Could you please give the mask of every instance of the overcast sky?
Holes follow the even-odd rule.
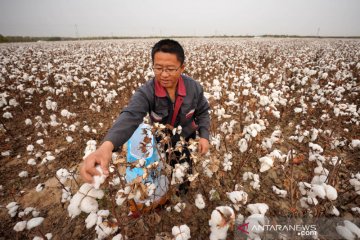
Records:
[[[200,36],[205,35],[251,35],[274,34],[303,35],[316,35],[329,36],[360,36],[360,0],[178,0],[174,1],[158,0],[25,0],[0,0],[0,34],[4,35],[41,36],[66,36],[70,37],[101,36],[168,36],[175,35],[179,36],[190,35]]]

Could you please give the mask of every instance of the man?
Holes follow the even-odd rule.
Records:
[[[82,178],[87,182],[92,182],[93,176],[101,174],[95,169],[95,165],[99,164],[106,175],[108,174],[108,166],[112,156],[112,152],[118,150],[132,135],[137,128],[142,122],[148,112],[152,122],[158,122],[164,124],[169,124],[174,127],[181,126],[182,130],[181,134],[186,140],[196,137],[196,131],[198,131],[200,137],[198,147],[200,153],[205,154],[209,148],[209,132],[210,120],[208,111],[209,109],[209,104],[204,96],[202,86],[197,82],[189,77],[182,74],[185,67],[184,62],[185,58],[184,51],[181,45],[176,41],[168,39],[164,39],[155,44],[152,50],[152,61],[155,78],[148,81],[135,92],[128,105],[121,113],[116,121],[105,137],[100,147],[94,152],[86,157],[80,171]],[[172,144],[176,143],[179,138],[172,138]],[[189,162],[189,153],[187,149],[186,154]]]

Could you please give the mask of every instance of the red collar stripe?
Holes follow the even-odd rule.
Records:
[[[165,97],[167,96],[166,89],[160,85],[160,84],[156,79],[155,82],[155,95],[158,97]],[[186,96],[186,90],[183,78],[180,75],[179,81],[178,79],[177,94],[182,96]]]

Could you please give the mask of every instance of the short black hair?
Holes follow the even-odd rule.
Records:
[[[181,64],[182,65],[183,64],[185,60],[185,56],[183,47],[177,41],[170,39],[163,39],[158,42],[153,46],[151,54],[152,60],[153,64],[154,63],[154,59],[155,53],[159,52],[170,53],[176,54],[177,58],[177,59]]]

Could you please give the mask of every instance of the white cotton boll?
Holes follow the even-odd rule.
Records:
[[[260,189],[260,182],[258,181],[251,181],[250,184],[251,185],[253,189],[258,190]]]
[[[97,215],[95,212],[91,212],[85,220],[87,230],[88,229],[92,228],[95,224],[96,224],[98,216]]]
[[[314,151],[321,153],[323,152],[323,149],[320,145],[316,144],[310,142],[309,145],[310,148]]]
[[[122,195],[124,195],[124,191],[125,190],[121,189],[117,192],[116,199],[115,198],[116,202],[116,203],[119,207],[120,206],[125,202],[127,198]]]
[[[35,210],[32,211],[32,216],[34,217],[38,217],[40,214],[40,212]]]
[[[267,204],[263,203],[257,203],[255,204],[248,204],[246,209],[252,214],[260,214],[265,215],[265,214],[269,208],[269,207]]]
[[[341,225],[337,226],[336,225],[336,229],[337,233],[345,239],[348,240],[355,240],[355,236],[349,229],[344,226],[339,226]]]
[[[13,116],[10,112],[6,112],[3,114],[3,118],[8,119],[13,118]]]
[[[223,166],[224,171],[227,172],[225,171],[230,171],[233,164],[230,160],[226,159],[225,159],[222,164]]]
[[[336,189],[330,185],[325,185],[326,196],[329,200],[333,201],[331,200],[336,200],[338,195]]]
[[[80,210],[87,213],[94,212],[96,212],[98,209],[98,202],[94,198],[87,196],[81,201],[80,206]]]
[[[57,169],[56,175],[62,184],[64,184],[69,176],[70,176],[70,174],[67,169],[62,168],[58,170]]]
[[[8,213],[11,217],[15,217],[16,215],[17,209],[18,211],[19,205],[16,203],[18,202],[12,202],[7,205],[6,206],[7,210],[8,208]]]
[[[248,144],[246,139],[242,138],[239,142],[239,145],[238,143],[241,152],[243,153],[244,152],[248,149]]]
[[[122,235],[123,234],[118,233],[120,234],[115,235],[112,239],[113,240],[123,240],[124,239]]]
[[[358,139],[353,139],[351,142],[351,147],[354,148],[360,148],[360,140]]]
[[[1,152],[1,156],[7,157],[5,156],[10,156],[10,152],[12,151],[9,150],[7,151]]]
[[[55,157],[51,155],[47,155],[49,156],[46,156],[46,160],[48,161],[52,161],[55,160]]]
[[[138,168],[140,168],[144,166],[146,162],[147,161],[143,158],[142,158],[138,160],[138,164],[135,166]]]
[[[27,222],[28,221],[19,221],[21,222],[17,222],[13,229],[17,232],[21,232],[22,231],[26,228]]]
[[[308,183],[304,182],[300,182],[298,183],[299,189],[302,195],[306,195],[307,194],[307,190],[305,189],[311,189],[312,185]]]
[[[25,124],[28,125],[32,125],[32,123],[31,119],[27,118],[25,121]]]
[[[84,155],[83,159],[84,159],[90,154],[96,150],[96,144],[97,144],[95,140],[89,140],[88,142],[87,140],[87,145],[84,151]]]
[[[279,119],[281,118],[281,116],[280,111],[278,111],[272,110],[272,112],[273,116]]]
[[[204,209],[205,207],[205,202],[202,195],[200,194],[198,194],[196,195],[195,204],[198,209]]]
[[[325,186],[323,185],[314,184],[313,186],[312,184],[311,190],[315,195],[317,197],[321,197],[319,198],[325,199],[326,195]]]
[[[28,145],[26,149],[28,152],[32,152],[34,150],[34,146],[30,144],[31,145]]]
[[[90,127],[87,125],[86,124],[83,128],[84,131],[89,132],[90,132]]]
[[[269,104],[270,102],[270,100],[268,96],[260,96],[260,102],[259,102],[261,106],[265,106]]]
[[[211,218],[209,221],[209,224],[211,232],[210,236],[210,240],[215,240],[226,239],[227,235],[227,232],[231,224],[232,225],[233,224],[235,220],[235,216],[234,212],[232,208],[227,206],[220,206],[216,208],[216,209],[212,211]],[[225,216],[225,218],[222,217]]]
[[[24,209],[24,214],[27,215],[34,210],[36,209],[32,207],[28,207]]]
[[[312,184],[316,184],[321,185],[327,182],[327,176],[323,175],[315,175],[312,180],[311,183]]]
[[[334,206],[332,206],[329,212],[331,214],[337,216],[341,215],[340,214],[339,210]]]
[[[248,196],[249,195],[245,192],[243,191],[234,191],[229,193],[227,192],[226,194],[229,199],[230,199],[233,204],[237,204],[241,203],[242,204],[246,204]]]
[[[261,157],[259,160],[261,164],[260,171],[260,172],[264,172],[268,170],[272,167],[274,162],[272,158],[271,157],[265,156],[266,157]]]
[[[312,132],[311,136],[311,140],[309,141],[313,141],[312,142],[316,140],[318,136],[319,131],[317,129],[313,129]]]
[[[26,225],[26,228],[29,230],[40,225],[44,220],[44,218],[42,217],[35,217],[37,218],[33,218],[28,221]]]
[[[310,196],[307,197],[307,202],[308,204],[317,205],[318,203],[318,201],[316,197],[314,196],[312,197]]]
[[[45,185],[44,183],[40,183],[36,186],[36,190],[35,188],[36,192],[40,192],[44,189]]]
[[[308,209],[310,207],[307,203],[307,197],[302,197],[300,200],[300,206],[303,208]]]
[[[186,205],[187,204],[183,203],[180,202],[178,203],[174,206],[174,210],[179,213],[183,210],[185,209]]]
[[[286,190],[282,190],[276,187],[277,186],[272,186],[272,189],[274,193],[278,195],[282,198],[285,198],[287,194],[287,191]]]
[[[349,183],[355,188],[355,192],[360,195],[360,182],[357,178],[353,178],[349,180]]]
[[[298,107],[296,108],[294,108],[294,112],[297,113],[299,113],[303,111],[303,109]]]
[[[73,142],[73,138],[71,136],[67,136],[66,139],[67,142],[69,143]]]
[[[32,159],[32,158],[28,160],[27,163],[29,165],[36,165],[36,163],[35,159]]]
[[[104,182],[107,177],[108,176],[104,175],[103,171],[100,165],[97,165],[96,168],[97,171],[101,173],[100,174],[99,176],[97,175],[93,176],[93,185],[95,189],[99,189],[100,185]]]
[[[174,226],[172,229],[172,235],[174,236],[175,240],[187,240],[191,238],[190,232],[190,228],[185,224],[184,225],[178,226]]]
[[[360,231],[359,227],[350,221],[348,220],[344,220],[344,224],[347,229],[348,229],[353,233],[359,238],[360,238]]]
[[[62,189],[62,195],[61,202],[64,203],[68,201],[70,201],[72,196],[71,197],[70,187],[65,187],[65,189]]]
[[[81,211],[78,205],[75,204],[71,204],[71,200],[75,199],[74,198],[74,196],[70,201],[70,203],[68,207],[68,209],[69,217],[73,218],[79,215],[80,215]]]
[[[243,175],[243,180],[246,181],[249,179],[253,179],[253,173],[251,172],[245,172]]]
[[[102,199],[104,195],[104,192],[100,189],[95,189],[93,185],[88,183],[85,183],[80,187],[79,192],[83,194],[84,195],[90,196],[90,197],[98,199]]]
[[[18,176],[22,178],[28,177],[28,172],[26,171],[21,171]]]
[[[95,228],[97,235],[97,239],[101,240],[104,239],[113,234],[118,230],[118,226],[112,227],[106,222],[101,222],[100,224],[95,227]]]
[[[358,214],[360,214],[360,207],[355,207],[350,209],[352,210],[352,211]]]
[[[255,129],[252,129],[250,133],[250,134],[252,137],[256,137],[258,133],[259,132]]]
[[[314,169],[314,173],[317,175],[326,175],[326,177],[329,173],[329,171],[325,168],[323,166],[319,166]]]

